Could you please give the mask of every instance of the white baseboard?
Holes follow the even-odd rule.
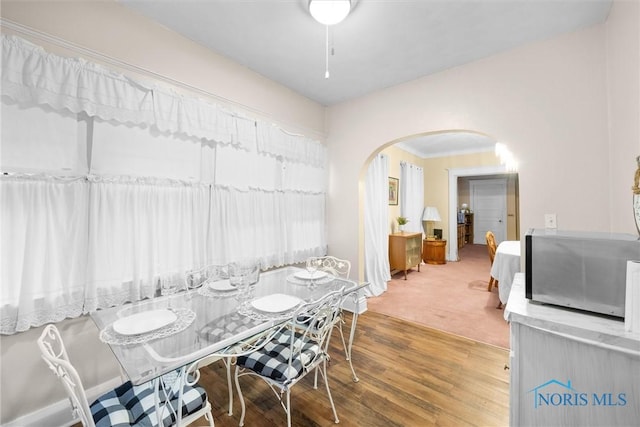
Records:
[[[69,399],[64,399],[20,417],[12,421],[3,424],[3,427],[33,427],[50,426],[69,427],[81,421],[73,418]],[[118,386],[123,382],[121,378],[116,377],[99,385],[86,390],[87,397],[90,403],[98,397],[108,391]]]

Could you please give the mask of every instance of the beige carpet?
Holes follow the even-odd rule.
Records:
[[[509,348],[509,327],[503,316],[504,311],[496,308],[498,301],[497,288],[487,293],[487,286],[490,273],[490,262],[485,245],[467,245],[460,250],[460,261],[437,265],[421,264],[419,273],[415,268],[408,273],[408,280],[404,280],[404,273],[396,273],[388,284],[388,290],[380,296],[366,299],[369,310],[410,321],[503,348]]]

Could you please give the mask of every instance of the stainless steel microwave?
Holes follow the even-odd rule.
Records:
[[[530,300],[562,306],[618,317],[624,317],[625,304],[627,260],[640,260],[640,241],[637,236],[617,233],[567,231],[540,229],[529,229],[525,236],[525,281],[526,297]]]

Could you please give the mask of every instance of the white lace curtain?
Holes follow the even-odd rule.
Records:
[[[86,256],[89,243],[87,239],[88,216],[88,182],[84,179],[29,177],[18,178],[3,176],[0,182],[0,206],[1,210],[0,225],[0,263],[1,332],[7,334],[49,321],[78,316],[83,313],[86,284]]]
[[[400,207],[401,215],[407,218],[409,221],[405,227],[405,231],[418,232],[423,232],[422,221],[422,214],[424,207],[424,175],[422,167],[405,162],[401,162],[401,188]]]
[[[320,143],[288,133],[272,125],[250,120],[199,100],[191,99],[146,86],[83,60],[56,57],[18,38],[2,36],[2,147],[0,192],[0,333],[7,334],[110,306],[155,296],[159,276],[249,256],[259,258],[265,268],[303,261],[307,256],[325,254],[325,149]]]
[[[170,273],[182,273],[192,268],[205,265],[207,257],[206,248],[209,200],[209,186],[160,180],[156,182],[143,182],[136,179],[118,178],[113,180],[89,176],[89,187],[87,241],[86,280],[84,312],[154,296],[158,277]]]

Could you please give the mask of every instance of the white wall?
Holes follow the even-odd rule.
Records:
[[[362,275],[363,251],[361,175],[372,154],[391,141],[422,132],[457,129],[472,130],[487,134],[506,144],[519,161],[521,234],[533,227],[544,227],[544,213],[556,213],[560,229],[605,231],[614,230],[634,234],[630,189],[635,169],[635,156],[639,154],[637,84],[639,72],[637,41],[637,3],[625,2],[613,6],[612,22],[523,47],[378,92],[368,96],[330,108],[328,113],[329,133],[327,140],[330,156],[332,183],[328,219],[330,224],[328,241],[332,252],[358,262],[354,267]],[[615,96],[608,98],[607,83],[613,86]],[[617,51],[615,58],[608,58],[607,49]],[[616,126],[609,140],[609,124]],[[607,42],[607,33],[616,35]],[[636,97],[636,101],[630,103],[627,97]],[[616,78],[607,79],[607,71]]]
[[[608,163],[610,176],[609,185],[611,197],[609,206],[612,232],[633,232],[635,228],[631,208],[633,173],[636,165],[634,158],[640,155],[640,72],[639,68],[640,58],[640,3],[636,0],[630,0],[616,3],[609,16],[606,27],[607,35],[607,76],[609,120],[609,156]]]

